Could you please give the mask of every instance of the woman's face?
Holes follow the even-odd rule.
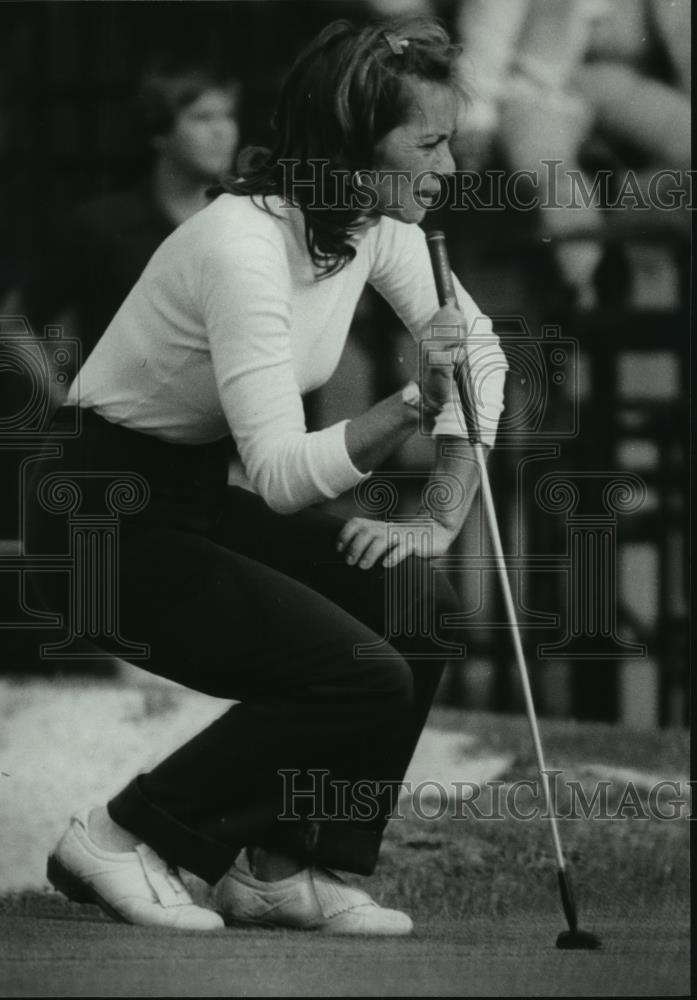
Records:
[[[442,190],[441,178],[453,172],[455,164],[448,145],[454,132],[457,109],[457,96],[449,87],[416,79],[410,83],[414,98],[408,120],[387,133],[375,147],[375,171],[361,176],[361,181],[375,199],[377,212],[407,223],[417,223],[422,220],[427,210],[436,203]]]

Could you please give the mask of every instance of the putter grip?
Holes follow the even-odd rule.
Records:
[[[427,243],[440,307],[451,305],[458,306],[444,233],[440,231],[432,231],[426,235]],[[481,434],[476,406],[474,404],[475,396],[472,390],[471,374],[465,347],[463,358],[455,363],[454,376],[465,418],[469,441],[473,444],[481,444]]]
[[[426,236],[437,293],[439,305],[442,307],[448,304],[457,304],[455,291],[444,233],[440,231],[433,231]]]

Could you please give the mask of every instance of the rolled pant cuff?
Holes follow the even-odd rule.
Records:
[[[139,775],[106,805],[109,814],[115,822],[143,840],[168,862],[184,868],[213,886],[231,866],[235,858],[244,845],[224,844],[201,835],[183,824],[151,802],[141,788]]]
[[[291,854],[304,864],[337,869],[363,875],[372,875],[377,864],[383,831],[373,828],[362,827],[348,822],[334,821],[317,822],[306,820],[296,823],[279,821],[268,835],[258,840],[259,846]]]
[[[150,801],[140,784],[142,776],[138,776],[107,804],[108,813],[115,822],[143,840],[168,862],[180,866],[213,885],[228,871],[238,854],[251,841],[248,835],[240,838],[239,842],[213,840],[191,829]],[[376,868],[383,830],[362,827],[345,822],[317,822],[305,820],[294,822],[276,822],[268,834],[255,837],[251,842],[293,856],[302,864],[333,868],[363,875],[371,875]]]
[[[330,824],[320,824],[316,843],[311,853],[312,862],[321,867],[329,867],[364,875],[372,875],[377,864],[382,837],[382,831],[371,829],[364,829],[352,824],[343,826],[337,822]]]

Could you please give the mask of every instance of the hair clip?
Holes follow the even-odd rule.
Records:
[[[409,39],[399,39],[391,32],[385,30],[384,36],[393,54],[399,56],[403,55],[406,48],[409,44]]]

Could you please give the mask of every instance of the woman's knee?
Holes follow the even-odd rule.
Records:
[[[414,687],[412,670],[397,650],[385,644],[381,651],[384,655],[380,658],[366,660],[364,668],[353,673],[352,686],[360,691],[360,698],[371,713],[377,709],[379,713],[400,713],[409,709],[413,703]]]
[[[380,661],[378,666],[374,668],[377,675],[377,684],[379,689],[388,702],[390,706],[398,710],[408,709],[413,701],[414,687],[412,671],[408,664],[395,650],[392,658]]]

